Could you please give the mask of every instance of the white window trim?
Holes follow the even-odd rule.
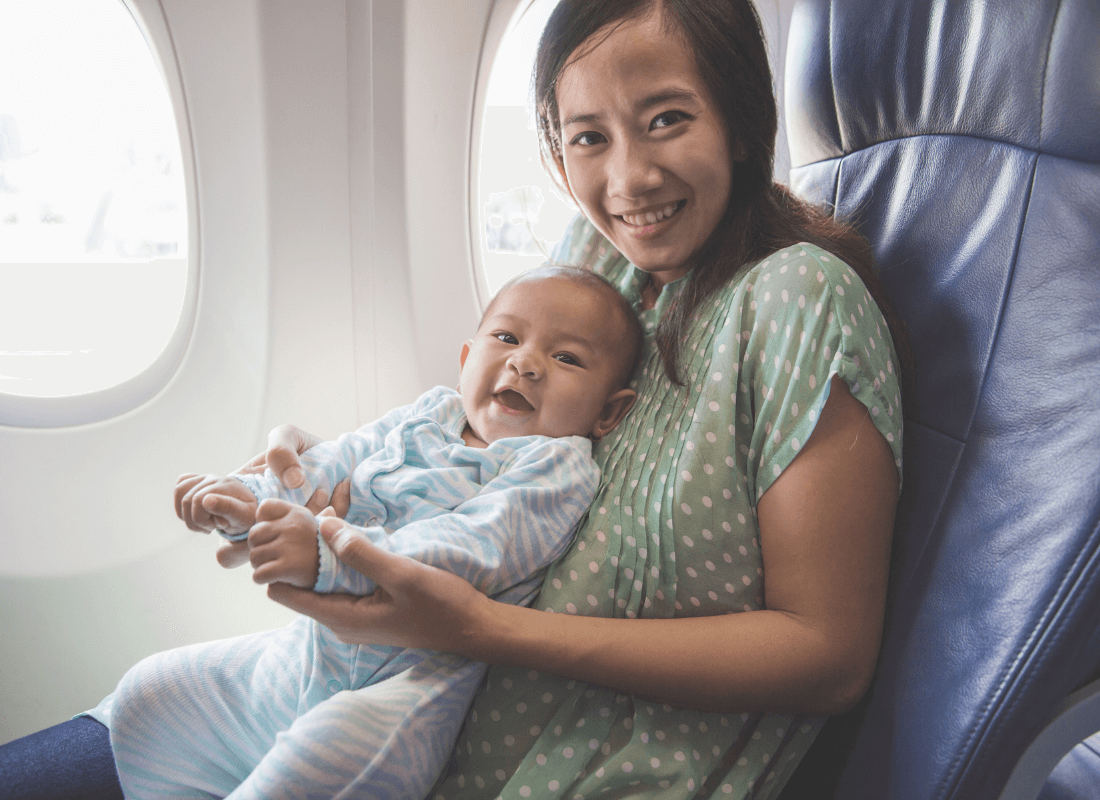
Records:
[[[197,304],[201,251],[195,165],[187,104],[172,38],[159,0],[122,0],[141,31],[164,78],[175,119],[180,146],[185,187],[188,224],[188,267],[183,299],[176,328],[158,357],[142,371],[121,383],[105,389],[77,395],[57,397],[38,397],[14,395],[0,391],[0,425],[27,428],[57,428],[98,422],[130,411],[153,397],[166,386],[179,367],[192,333]]]

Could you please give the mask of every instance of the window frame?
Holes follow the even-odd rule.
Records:
[[[196,187],[197,183],[188,109],[176,52],[163,10],[157,0],[119,0],[137,25],[161,74],[168,92],[180,147],[187,218],[187,273],[180,312],[175,329],[159,355],[144,369],[120,383],[101,390],[68,396],[46,397],[16,395],[0,391],[0,426],[28,428],[58,428],[99,422],[130,411],[151,399],[163,389],[178,370],[191,337],[196,314],[201,260],[201,241]]]

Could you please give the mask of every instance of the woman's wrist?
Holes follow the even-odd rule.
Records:
[[[493,664],[502,664],[509,663],[508,656],[514,646],[514,622],[510,619],[509,610],[521,608],[500,602],[478,593],[473,602],[468,605],[467,616],[456,652],[468,658]],[[522,608],[525,612],[530,609]]]

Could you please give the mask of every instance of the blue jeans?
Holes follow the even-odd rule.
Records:
[[[79,717],[0,746],[0,795],[10,800],[123,800],[110,744],[108,729],[91,717]]]

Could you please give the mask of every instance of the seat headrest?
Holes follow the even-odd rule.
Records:
[[[788,50],[798,56],[788,64],[786,94],[810,100],[788,108],[792,164],[798,166],[849,153],[882,141],[909,136],[945,134],[980,137],[1075,160],[1100,161],[1100,53],[1094,45],[1095,31],[1100,28],[1100,4],[1089,0],[1067,0],[1061,3],[1000,3],[927,0],[892,4],[892,13],[877,13],[874,2],[843,1],[800,5],[795,14],[823,16],[819,21],[794,20]],[[829,30],[829,46],[804,38],[824,26]]]

